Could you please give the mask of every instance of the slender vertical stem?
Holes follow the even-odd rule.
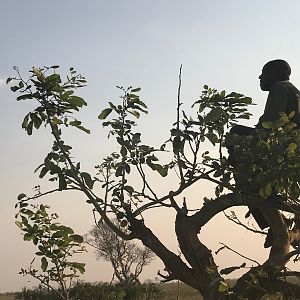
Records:
[[[180,108],[181,104],[180,100],[181,92],[181,81],[182,69],[182,65],[180,65],[179,74],[179,82],[178,86],[177,101],[177,122],[176,126],[177,130],[179,130],[180,118]],[[184,179],[183,172],[181,165],[178,163],[179,172],[180,176],[180,180],[181,182],[180,184],[184,183]],[[179,153],[176,155],[178,160],[179,161],[180,154]]]
[[[180,114],[180,108],[181,104],[180,102],[181,86],[181,81],[182,69],[182,65],[180,65],[179,74],[179,81],[177,97],[177,130],[179,130],[179,126]]]

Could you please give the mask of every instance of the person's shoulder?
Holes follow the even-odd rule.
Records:
[[[271,88],[273,89],[274,88],[279,88],[290,87],[294,85],[289,81],[285,80],[287,81],[278,81],[273,84]]]
[[[277,92],[281,90],[296,89],[296,88],[291,82],[287,80],[288,81],[279,81],[273,84],[270,90],[270,92]]]

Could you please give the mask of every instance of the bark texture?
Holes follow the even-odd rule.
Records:
[[[280,292],[295,299],[300,299],[300,287],[283,280],[283,270],[285,265],[292,256],[299,252],[297,249],[289,253],[291,244],[296,248],[300,243],[300,231],[297,227],[289,230],[279,209],[295,212],[299,207],[291,207],[278,198],[264,200],[257,198],[246,199],[236,198],[234,194],[229,194],[206,204],[197,212],[192,215],[187,215],[185,210],[179,210],[176,217],[175,230],[182,256],[177,255],[165,247],[162,243],[142,221],[133,216],[129,217],[131,231],[144,245],[148,247],[164,262],[167,275],[159,274],[164,277],[164,281],[179,280],[195,288],[201,293],[205,300],[244,299],[259,299],[267,293]],[[211,252],[201,241],[201,228],[218,213],[228,208],[235,206],[248,206],[249,204],[253,207],[259,208],[266,219],[273,233],[273,242],[268,259],[264,263],[259,266],[251,268],[248,272],[238,279],[236,285],[231,289],[229,294],[222,292],[218,292],[218,287],[223,279],[218,270]]]

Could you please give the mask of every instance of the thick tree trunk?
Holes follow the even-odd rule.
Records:
[[[194,271],[194,275],[198,281],[198,289],[206,300],[225,299],[224,295],[217,291],[219,283],[222,279],[218,271],[210,250],[203,244],[202,244],[198,238],[196,228],[192,221],[190,217],[179,212],[176,218],[175,229],[180,249],[185,258]]]
[[[190,266],[187,265],[180,257],[169,250],[162,244],[149,228],[147,228],[142,220],[132,219],[130,221],[130,228],[137,238],[141,240],[145,246],[149,248],[164,262],[168,276],[165,277],[166,281],[174,280],[177,279],[196,289],[201,293],[205,300],[222,300],[227,299],[225,295],[217,292],[220,280],[222,279],[219,275],[210,250],[199,241],[195,228],[190,222],[190,217],[178,213],[176,221],[176,232],[181,250],[183,254]]]
[[[165,265],[168,276],[164,276],[165,281],[169,281],[177,279],[198,290],[202,295],[205,300],[223,300],[227,299],[234,300],[241,299],[240,297],[250,300],[258,300],[265,294],[269,292],[281,292],[288,296],[293,296],[297,299],[300,299],[300,287],[277,278],[282,275],[282,269],[290,257],[289,254],[290,243],[299,244],[299,230],[295,229],[289,233],[281,214],[277,208],[283,205],[278,199],[271,202],[257,199],[251,199],[251,206],[258,207],[270,225],[273,232],[273,245],[271,249],[269,257],[265,263],[257,267],[252,268],[240,278],[238,279],[236,284],[231,290],[230,296],[218,292],[218,288],[222,278],[218,271],[211,252],[200,240],[198,236],[202,227],[218,213],[232,206],[240,206],[250,204],[244,199],[236,199],[232,193],[231,195],[223,196],[216,200],[204,205],[198,212],[191,216],[188,216],[181,211],[177,213],[175,225],[175,230],[182,256],[176,255],[165,247],[153,233],[150,229],[145,226],[144,222],[133,217],[129,217],[130,229],[137,239],[142,241],[143,244],[149,248],[162,260]],[[289,210],[288,205],[285,209]]]

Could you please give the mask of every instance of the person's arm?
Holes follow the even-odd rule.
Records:
[[[288,98],[287,91],[285,87],[285,86],[280,83],[275,83],[270,90],[267,100],[265,108],[264,113],[259,119],[259,121],[256,127],[262,127],[262,123],[265,121],[269,121],[273,122],[280,118],[279,113],[282,112],[287,112],[287,106]]]

